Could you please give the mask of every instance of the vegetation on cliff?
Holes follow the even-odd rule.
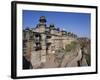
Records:
[[[77,42],[74,41],[72,42],[71,43],[66,45],[65,48],[66,53],[67,52],[71,51],[71,50],[76,48]]]

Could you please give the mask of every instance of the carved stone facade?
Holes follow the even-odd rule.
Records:
[[[36,26],[35,28],[27,28],[23,30],[23,55],[27,60],[31,62],[32,66],[32,67],[36,68],[35,67],[37,68],[37,66],[40,67],[38,66],[42,64],[40,63],[45,63],[46,61],[46,55],[49,54],[54,54],[56,50],[58,50],[64,48],[65,48],[66,43],[67,44],[69,44],[73,41],[77,40],[77,35],[74,34],[70,32],[62,31],[58,28],[56,28],[54,24],[52,24],[48,26],[47,27],[45,16],[41,16],[39,20],[39,22]]]

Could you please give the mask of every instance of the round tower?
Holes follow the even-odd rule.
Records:
[[[41,16],[39,20],[40,23],[46,23],[46,21],[45,16]]]
[[[46,26],[46,21],[47,23],[45,16],[41,16],[39,20],[39,24],[38,22],[37,27],[41,27],[45,28]]]

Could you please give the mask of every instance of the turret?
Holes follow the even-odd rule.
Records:
[[[46,22],[47,22],[45,18],[45,16],[41,16],[39,20],[39,25],[38,23],[37,27],[42,27],[40,26],[44,27],[42,26],[46,27]]]
[[[40,23],[46,23],[46,21],[45,16],[41,16],[39,20]]]

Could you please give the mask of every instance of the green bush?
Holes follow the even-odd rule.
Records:
[[[72,42],[71,43],[66,45],[65,47],[65,51],[68,52],[72,50],[73,49],[75,49],[77,42],[74,41]]]

